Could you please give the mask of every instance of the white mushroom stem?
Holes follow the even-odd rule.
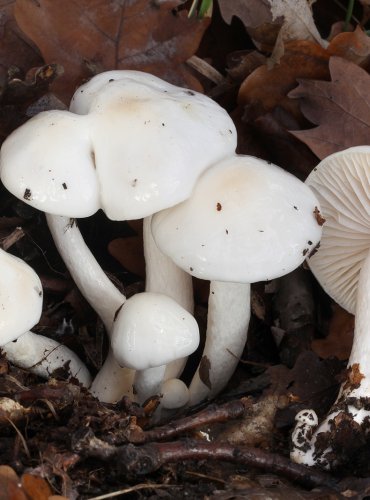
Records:
[[[113,323],[115,313],[120,306],[125,302],[126,298],[108,278],[98,263],[86,244],[74,219],[50,214],[46,214],[46,219],[57,249],[77,286],[83,295],[99,316],[106,327],[108,334],[111,330]]]
[[[72,350],[56,341],[41,335],[28,331],[18,338],[16,341],[10,342],[1,347],[2,352],[11,363],[21,368],[26,369],[32,373],[44,378],[49,378],[52,373],[57,369],[64,368],[85,387],[89,387],[91,383],[91,377],[89,372],[84,364]]]
[[[144,253],[146,264],[146,291],[160,293],[164,294],[172,298],[186,310],[192,314],[194,309],[194,305],[192,281],[192,277],[187,273],[181,269],[168,257],[162,253],[154,241],[151,230],[151,224],[152,216],[144,218],[143,226]]]
[[[359,398],[364,397],[369,397],[370,393],[370,332],[369,328],[370,322],[370,305],[369,301],[370,281],[370,251],[362,265],[358,284],[355,317],[355,328],[353,344],[348,364],[348,368],[352,368],[358,364],[358,372],[362,375],[359,386],[351,390],[349,394],[345,394],[346,398],[347,396]]]
[[[231,283],[216,281],[211,281],[208,309],[207,337],[201,362],[194,376],[189,389],[190,393],[190,405],[196,404],[205,399],[209,399],[213,397],[224,388],[235,370],[243,351],[247,338],[248,327],[250,318],[250,284]]]
[[[119,291],[106,275],[87,246],[74,220],[67,217],[46,214],[47,222],[57,248],[71,275],[80,291],[102,320],[106,328],[107,334],[110,335],[116,313],[126,300],[125,296]],[[109,351],[107,359],[92,383],[91,392],[104,402],[115,402],[130,391],[133,375],[130,370],[120,367]],[[113,400],[112,393],[116,396]]]
[[[194,310],[194,304],[192,278],[188,273],[181,269],[168,257],[162,253],[154,241],[151,230],[151,224],[152,216],[144,218],[143,229],[144,253],[146,265],[146,281],[145,290],[148,292],[153,292],[165,294],[173,299],[186,310],[192,314]],[[174,361],[167,366],[164,376],[164,380],[166,380],[179,377],[183,370],[187,359],[185,358]]]
[[[370,332],[369,328],[370,322],[370,306],[369,302],[370,280],[370,251],[361,268],[358,284],[355,314],[355,321],[354,340],[347,368],[347,377],[340,389],[337,399],[329,413],[314,432],[304,436],[305,440],[301,435],[300,446],[294,439],[291,455],[291,459],[296,462],[311,466],[317,465],[328,469],[335,465],[329,455],[332,450],[330,446],[330,437],[335,431],[335,424],[334,420],[342,411],[348,417],[352,418],[355,423],[363,427],[363,432],[366,433],[370,419],[370,410],[366,408],[368,404],[370,392]],[[296,417],[297,423],[292,435],[295,438],[302,425],[300,420]],[[320,449],[317,445],[317,440],[320,433]],[[303,410],[309,412],[314,414],[313,410]],[[328,443],[326,448],[322,443]]]
[[[90,388],[90,392],[101,401],[109,403],[113,403],[119,401],[123,396],[127,396],[133,400],[133,383],[135,374],[135,370],[120,366],[117,362],[114,356],[111,348],[110,347],[106,360],[96,376]]]
[[[145,370],[140,370],[136,371],[133,385],[134,387],[134,392],[138,395],[137,399],[140,404],[143,404],[148,398],[152,396],[160,393],[160,391],[166,368],[166,364],[161,366],[149,368]]]

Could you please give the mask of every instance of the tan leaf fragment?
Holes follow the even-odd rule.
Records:
[[[283,41],[292,40],[311,40],[315,41],[322,46],[325,47],[329,44],[321,36],[315,24],[312,13],[311,4],[315,1],[299,0],[268,0],[271,10],[273,20],[282,17],[285,19],[281,29]]]
[[[275,64],[279,62],[284,53],[284,46],[285,42],[293,40],[309,40],[314,41],[324,48],[328,46],[328,42],[322,39],[317,29],[312,16],[311,4],[314,0],[310,2],[306,0],[268,0],[271,9],[273,20],[283,17],[284,21],[277,37],[273,52],[267,64],[271,69]]]

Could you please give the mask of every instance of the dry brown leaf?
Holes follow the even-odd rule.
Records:
[[[53,89],[58,96],[68,101],[76,87],[85,79],[104,70],[117,69],[135,69],[150,72],[174,83],[200,87],[183,63],[195,53],[209,21],[208,19],[188,18],[185,10],[175,10],[182,4],[181,0],[163,0],[159,2],[148,2],[144,0],[119,1],[115,0],[82,0],[78,2],[74,0],[66,0],[62,2],[51,0],[16,0],[15,13],[17,23],[25,34],[37,45],[46,63],[56,62],[64,67],[65,75],[55,82]]]
[[[297,103],[286,95],[297,85],[297,79],[328,80],[330,76],[328,64],[330,56],[339,56],[359,64],[366,64],[370,57],[370,38],[359,28],[353,32],[341,33],[333,39],[326,50],[314,42],[306,41],[293,41],[285,43],[285,53],[279,64],[270,69],[266,65],[261,65],[248,76],[241,86],[239,92],[239,104],[247,106],[255,118],[265,112],[269,112],[278,106],[293,114],[298,121],[302,123],[302,116]]]
[[[30,68],[34,66],[38,66],[42,65],[42,59],[36,48],[26,38],[17,25],[14,18],[13,11],[15,0],[11,1],[7,0],[0,0],[0,67],[2,71],[6,72],[10,66],[17,66],[23,74]]]
[[[272,14],[268,0],[248,0],[247,2],[244,0],[218,0],[221,14],[226,23],[230,24],[234,16],[238,17],[242,22],[246,28],[255,28],[265,23],[273,23]]]
[[[145,263],[143,251],[143,240],[141,236],[131,236],[123,238],[118,238],[111,241],[108,245],[108,251],[126,270],[142,278],[145,276]]]
[[[247,116],[244,117],[248,121],[274,109],[277,105],[294,115],[297,120],[301,120],[301,114],[298,103],[293,100],[288,98],[287,93],[297,85],[297,78],[312,78],[323,79],[328,77],[329,73],[327,65],[329,57],[325,49],[313,42],[309,41],[292,41],[285,44],[285,53],[279,64],[270,69],[265,65],[259,66],[243,83],[240,88],[238,99],[239,104],[246,107]]]
[[[358,65],[366,65],[370,60],[370,38],[358,25],[354,32],[342,32],[335,36],[328,47],[328,54],[338,56],[353,62]]]
[[[6,465],[0,465],[0,500],[29,500],[23,489],[19,479],[15,471],[10,467]]]
[[[281,26],[283,22],[283,17],[273,21],[271,10],[268,0],[218,0],[221,14],[226,23],[230,24],[234,16],[240,19],[258,49],[264,51],[272,51]]]
[[[315,0],[308,1],[306,0],[268,0],[271,9],[272,17],[274,21],[283,17],[284,21],[277,38],[271,59],[269,63],[271,66],[278,62],[284,53],[284,42],[292,40],[309,40],[314,41],[324,48],[328,45],[327,41],[322,39],[313,19],[311,5]]]
[[[321,159],[335,152],[354,146],[370,143],[370,99],[369,95],[370,77],[365,71],[353,63],[337,57],[331,57],[329,65],[332,82],[328,82],[312,80],[299,80],[299,86],[290,93],[290,97],[299,99],[301,110],[309,121],[318,126],[312,129],[290,132],[296,137],[309,146],[314,153]]]
[[[323,339],[317,339],[312,342],[312,350],[318,354],[322,358],[336,357],[341,360],[345,360],[348,359],[352,348],[354,327],[354,316],[349,313],[336,304],[333,304],[334,312],[330,322],[328,336]]]
[[[27,494],[30,500],[48,500],[51,495],[52,495],[52,491],[46,480],[39,476],[34,475],[25,473],[22,477],[21,480],[23,488]]]

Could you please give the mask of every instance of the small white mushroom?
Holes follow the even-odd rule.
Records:
[[[194,317],[172,299],[166,295],[150,292],[143,292],[135,295],[126,301],[118,314],[113,327],[111,343],[113,353],[119,364],[137,370],[134,382],[134,392],[138,400],[141,404],[149,397],[160,393],[166,364],[174,360],[187,356],[197,349],[199,342],[199,329]]]
[[[20,259],[11,255],[0,249],[0,342],[1,350],[8,360],[19,367],[24,368],[37,375],[48,378],[54,370],[64,367],[84,385],[88,387],[92,381],[87,369],[80,359],[71,350],[57,342],[44,336],[38,335],[28,330],[34,326],[39,320],[42,312],[42,285],[37,275],[32,268]]]
[[[161,404],[162,408],[170,410],[180,408],[188,404],[190,396],[188,387],[186,385],[182,380],[174,378],[165,381],[162,385],[160,390],[161,396]]]
[[[34,326],[39,320],[41,315],[43,298],[42,287],[41,283],[37,275],[30,266],[20,259],[0,249],[0,346],[16,339]]]
[[[223,388],[233,373],[245,345],[250,313],[250,283],[272,279],[288,273],[302,263],[308,253],[315,248],[320,238],[321,228],[314,217],[319,203],[307,186],[296,178],[279,168],[256,158],[244,156],[234,156],[213,166],[203,174],[189,199],[174,207],[160,212],[153,217],[152,232],[158,247],[180,267],[196,277],[211,280],[206,343],[202,360],[190,386],[190,403],[194,404],[204,399],[213,397]]]
[[[16,340],[1,346],[1,351],[11,363],[19,367],[27,370],[34,374],[47,379],[52,375],[54,371],[63,368],[69,376],[76,378],[81,384],[88,388],[91,386],[91,376],[85,365],[77,355],[70,349],[64,345],[54,340],[38,334],[29,331],[24,333]]]

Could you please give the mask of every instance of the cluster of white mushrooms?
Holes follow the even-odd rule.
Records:
[[[204,95],[169,84],[152,75],[134,71],[112,71],[98,75],[77,90],[71,102],[70,111],[46,111],[31,119],[8,137],[1,149],[0,176],[5,187],[18,198],[46,213],[47,221],[57,247],[79,289],[104,322],[111,346],[105,363],[90,385],[86,368],[70,353],[71,370],[101,401],[114,402],[126,394],[141,403],[151,396],[159,393],[164,408],[176,408],[214,397],[226,384],[234,371],[245,345],[250,314],[250,283],[280,277],[298,267],[319,243],[322,229],[315,216],[320,208],[317,199],[309,187],[278,167],[253,157],[236,155],[236,131],[233,122],[223,109]],[[112,220],[144,219],[144,247],[146,262],[146,291],[127,299],[109,280],[85,244],[74,219],[93,215],[100,208]],[[199,340],[198,326],[193,316],[192,276],[211,281],[206,342],[201,362],[188,389],[180,378],[187,356],[197,349]],[[18,328],[24,335],[37,322],[41,309],[40,284],[32,273],[37,283],[22,288],[24,294],[29,293],[37,312],[23,314],[30,322]],[[4,272],[2,267],[0,282],[0,307],[6,310],[9,306],[3,299],[3,288],[10,289],[3,281]],[[14,290],[13,307],[23,308],[18,292]],[[2,323],[3,310],[0,310],[0,328],[6,332],[12,326]],[[20,315],[9,307],[8,316]],[[19,364],[17,353],[13,351],[12,360]],[[10,333],[5,343],[16,337]],[[9,342],[3,349],[9,355]],[[35,341],[33,336],[28,341],[32,346]],[[63,362],[68,354],[63,351]]]

